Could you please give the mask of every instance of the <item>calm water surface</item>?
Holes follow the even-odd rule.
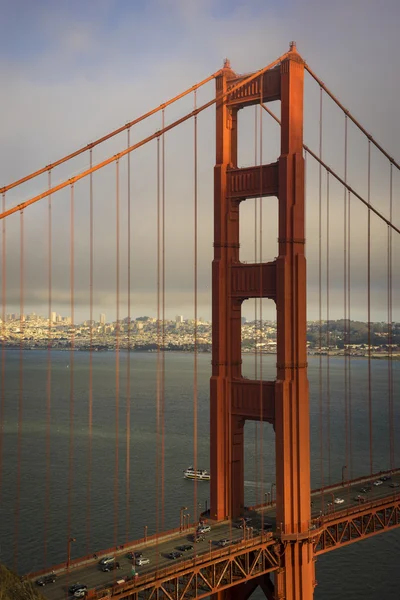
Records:
[[[68,536],[74,537],[72,556],[78,556],[143,536],[145,525],[149,533],[179,525],[179,508],[186,505],[191,515],[209,502],[209,484],[198,483],[194,499],[194,483],[183,479],[182,471],[193,462],[194,450],[194,354],[169,353],[165,355],[165,394],[157,396],[157,355],[152,353],[120,353],[118,381],[115,353],[107,352],[93,354],[92,396],[89,392],[89,353],[51,352],[51,379],[47,370],[48,352],[34,351],[23,352],[23,369],[21,378],[19,350],[6,352],[5,402],[3,423],[0,500],[0,560],[22,573],[65,561]],[[319,369],[320,358],[309,358],[312,487],[340,480],[343,465],[354,478],[369,471],[368,360],[352,360],[347,379],[352,382],[346,401],[343,358],[329,359],[329,386],[325,358],[321,377]],[[314,599],[391,600],[400,598],[400,529],[328,554],[317,560],[316,575],[318,582]],[[259,503],[274,481],[274,436],[271,426],[247,422],[245,432],[245,499],[248,504]],[[388,368],[386,361],[372,361],[373,471],[385,470],[390,467],[389,446]],[[210,354],[198,355],[197,396],[197,453],[199,466],[209,467],[209,400]],[[395,440],[400,440],[400,408],[399,404],[400,364],[394,362]],[[276,356],[266,356],[262,365],[262,378],[274,379]],[[244,355],[243,374],[252,379],[256,370],[254,357]],[[400,444],[395,444],[395,465],[400,466]],[[352,416],[346,439],[345,412]],[[89,409],[92,400],[92,429],[89,437]],[[128,367],[130,375],[130,399],[127,403]],[[327,405],[330,398],[329,427]],[[320,404],[320,391],[325,401]]]

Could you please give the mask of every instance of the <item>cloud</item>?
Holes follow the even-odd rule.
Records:
[[[94,8],[74,1],[63,7],[42,3],[17,24],[15,11],[9,3],[3,17],[8,34],[1,43],[2,119],[0,130],[0,180],[3,185],[80,147],[154,107],[217,70],[227,55],[234,69],[242,73],[260,68],[287,50],[289,41],[294,38],[302,55],[340,99],[393,156],[399,155],[400,123],[395,117],[400,84],[393,74],[399,65],[394,28],[400,12],[396,2],[387,2],[384,12],[376,1],[339,1],[333,5],[309,0],[305,3],[285,1],[274,7],[257,0],[249,2],[158,0],[136,3],[101,0]],[[190,308],[193,283],[194,133],[192,121],[165,136],[165,178],[162,182],[162,142],[155,142],[131,155],[131,246],[132,290],[136,306],[154,306],[157,276],[157,202],[162,202],[162,185],[166,205],[165,276],[170,314],[183,313]],[[115,311],[116,275],[116,167],[109,167],[93,177],[94,201],[94,295],[99,311]],[[210,264],[212,257],[212,219],[214,147],[214,115],[212,109],[198,118],[198,196],[199,290],[204,318],[210,317]],[[25,211],[25,306],[44,306],[48,291],[48,210],[46,201]],[[52,295],[56,310],[67,310],[70,300],[70,190],[52,198]],[[389,215],[389,169],[373,152],[369,193],[367,180],[368,144],[348,125],[348,181]],[[90,254],[89,181],[75,185],[74,252],[75,300],[80,318],[87,316]],[[318,312],[319,171],[308,158],[307,199],[310,318]],[[330,284],[338,316],[342,309],[343,265],[343,190],[331,181]],[[344,176],[344,119],[328,99],[323,100],[323,158]],[[351,255],[355,300],[365,298],[365,209],[355,208],[353,217]],[[19,217],[7,221],[7,312],[14,312],[19,299]],[[126,297],[128,252],[127,247],[127,160],[120,163],[120,297]],[[319,148],[319,89],[308,81],[306,89],[305,140],[316,152]],[[240,164],[254,164],[254,111],[239,114]],[[264,228],[263,257],[273,259],[276,254],[276,211],[269,200],[263,202]],[[246,227],[242,228],[242,256],[251,261],[254,244],[253,201],[240,209]],[[279,152],[276,125],[263,114],[263,161],[275,160]],[[7,206],[21,201],[49,185],[46,176],[6,195]],[[373,265],[386,264],[387,229],[374,225]],[[87,168],[90,158],[87,154],[52,173],[53,183]],[[92,153],[94,163],[126,147],[127,139],[125,133]],[[130,132],[134,142],[162,127],[160,114]],[[192,95],[164,113],[167,123],[193,109]],[[398,208],[399,181],[395,173],[392,188],[393,219],[400,221]],[[384,270],[374,267],[374,289],[385,287]],[[213,83],[197,93],[198,104],[214,96]],[[324,207],[326,202],[326,181],[322,186]]]

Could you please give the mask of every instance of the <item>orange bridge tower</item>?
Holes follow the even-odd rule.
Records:
[[[293,42],[289,51],[277,66],[260,74],[251,81],[229,93],[242,79],[231,70],[228,60],[216,81],[216,163],[214,177],[214,258],[212,268],[212,375],[210,383],[211,463],[210,517],[216,520],[240,517],[244,508],[244,428],[246,420],[262,420],[273,424],[276,440],[276,508],[277,536],[282,555],[282,568],[275,577],[275,585],[264,575],[259,582],[267,597],[291,600],[307,600],[313,597],[314,577],[313,549],[309,537],[310,517],[310,469],[309,412],[306,342],[306,285],[303,132],[303,99],[304,63]],[[275,381],[257,381],[243,378],[241,367],[241,304],[246,298],[272,298],[276,304],[277,334],[277,354],[276,377]],[[247,168],[237,168],[237,127],[239,109],[276,100],[281,100],[281,144],[279,160],[275,163]],[[247,198],[262,197],[278,197],[279,231],[277,258],[270,263],[241,264],[239,253],[239,204]],[[242,585],[218,594],[219,598],[248,598],[255,586]]]

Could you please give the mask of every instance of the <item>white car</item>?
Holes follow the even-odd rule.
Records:
[[[344,499],[339,497],[337,497],[334,499],[334,503],[337,504],[342,504],[344,503]]]
[[[379,480],[377,480],[373,482],[374,487],[375,486],[379,486],[383,484],[383,481]]]
[[[202,534],[207,533],[211,531],[211,527],[208,525],[202,525],[197,528],[197,532],[198,534]]]
[[[141,566],[146,565],[150,563],[150,559],[145,557],[140,557],[136,559],[136,564],[137,566]]]

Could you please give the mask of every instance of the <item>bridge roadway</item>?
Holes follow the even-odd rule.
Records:
[[[269,506],[265,505],[246,510],[246,515],[252,519],[245,528],[240,528],[229,522],[212,524],[211,532],[207,533],[204,541],[193,544],[193,550],[184,553],[180,559],[172,560],[167,555],[181,545],[192,543],[191,538],[195,527],[180,532],[176,532],[156,541],[149,541],[142,545],[132,544],[116,551],[115,556],[121,567],[120,569],[105,573],[101,571],[98,562],[105,554],[100,554],[95,558],[71,565],[68,572],[65,566],[56,568],[57,578],[56,582],[40,588],[43,595],[49,600],[61,600],[68,597],[68,587],[77,582],[86,584],[89,589],[100,589],[115,585],[117,581],[132,576],[132,560],[127,558],[128,551],[141,551],[150,561],[149,565],[135,568],[139,576],[151,573],[167,567],[176,566],[186,559],[208,554],[212,557],[213,551],[220,549],[218,542],[223,539],[230,539],[234,543],[256,534],[262,526],[271,528],[275,531],[280,529],[275,518],[275,504]],[[397,495],[400,491],[400,470],[396,470],[387,481],[378,486],[372,485],[378,476],[360,479],[354,482],[345,482],[344,486],[336,485],[322,491],[314,491],[311,496],[312,502],[312,519],[310,529],[314,528],[319,517],[341,512],[359,505],[359,501],[355,499],[358,494],[365,496],[367,502],[363,506],[372,501]],[[359,492],[368,483],[372,489],[366,493]],[[341,504],[333,503],[334,498],[341,498],[345,501]],[[29,579],[36,580],[39,576],[30,574]]]

